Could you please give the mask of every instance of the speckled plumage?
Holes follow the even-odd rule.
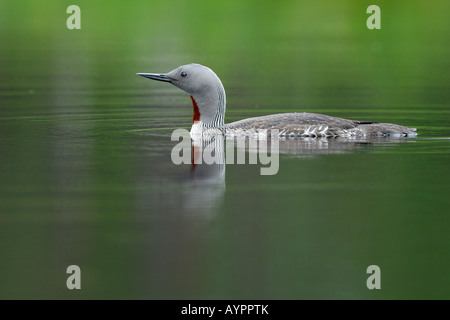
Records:
[[[394,124],[352,120],[312,113],[283,113],[246,119],[227,124],[222,127],[227,134],[237,130],[247,131],[252,130],[265,130],[278,129],[280,137],[351,137],[360,138],[368,136],[383,136],[400,137],[415,136],[416,128],[410,128]]]

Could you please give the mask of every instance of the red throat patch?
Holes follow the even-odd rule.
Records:
[[[192,143],[191,162],[191,172],[193,172],[194,171],[201,155],[201,150],[198,149],[201,149],[193,144]]]
[[[193,103],[193,123],[199,122],[200,120],[200,114],[198,106],[193,96],[190,96]]]

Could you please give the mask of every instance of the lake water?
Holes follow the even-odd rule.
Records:
[[[371,2],[353,1],[341,5],[315,1],[297,1],[281,6],[262,5],[258,2],[211,4],[195,1],[190,5],[150,2],[135,6],[78,1],[82,11],[82,30],[66,29],[66,3],[46,1],[41,3],[0,1],[0,244],[0,298],[174,299],[450,299],[449,205],[450,115],[450,28],[442,17],[448,16],[449,6],[411,1],[409,5],[378,0],[383,14],[382,30],[367,30],[365,9]],[[418,128],[418,137],[338,144],[331,140],[282,142],[277,175],[260,175],[261,164],[229,164],[222,166],[173,165],[170,154],[177,141],[171,141],[172,130],[191,127],[193,109],[188,95],[173,86],[137,77],[135,72],[165,72],[192,61],[211,67],[220,77],[227,93],[226,123],[253,116],[285,112],[313,112],[353,119],[396,123]],[[68,265],[79,265],[82,275],[82,290],[67,290]],[[369,290],[366,285],[369,265],[381,267],[381,290]],[[194,15],[205,17],[200,21],[190,22]]]

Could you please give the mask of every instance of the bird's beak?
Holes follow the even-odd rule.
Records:
[[[164,74],[145,73],[137,73],[137,75],[150,79],[156,80],[159,81],[168,82],[172,82],[173,79]]]

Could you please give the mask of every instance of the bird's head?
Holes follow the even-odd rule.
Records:
[[[209,68],[199,64],[193,63],[181,66],[167,73],[137,73],[141,76],[150,79],[159,81],[168,82],[185,91],[191,96],[194,106],[194,123],[201,120],[207,127],[215,127],[223,125],[225,109],[225,91],[220,80],[214,72]]]

